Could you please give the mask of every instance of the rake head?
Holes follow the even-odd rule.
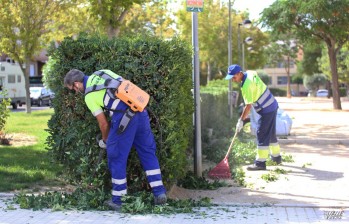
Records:
[[[218,165],[208,172],[208,177],[212,179],[230,179],[231,177],[231,173],[227,157],[225,157]]]

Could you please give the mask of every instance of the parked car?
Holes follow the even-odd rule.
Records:
[[[54,94],[50,89],[43,87],[30,87],[30,91],[31,105],[36,105],[40,106],[47,105],[51,105],[53,99],[55,95]]]
[[[316,94],[316,97],[328,97],[328,90],[326,89],[319,89]]]
[[[29,88],[30,92],[31,105],[38,105],[39,101],[39,98],[41,94],[43,89],[45,88],[43,87],[31,87]]]
[[[42,91],[41,97],[40,95],[39,99],[38,106],[48,105],[51,106],[52,104],[52,100],[55,96],[54,91],[53,93],[50,89],[46,88]]]

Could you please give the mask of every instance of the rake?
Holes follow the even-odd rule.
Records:
[[[236,131],[230,145],[226,154],[224,158],[221,162],[208,172],[208,177],[212,179],[230,179],[231,177],[231,173],[228,160],[228,157],[234,142],[238,132]]]

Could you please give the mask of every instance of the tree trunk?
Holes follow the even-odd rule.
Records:
[[[109,21],[113,23],[114,24],[109,24],[108,28],[107,29],[107,33],[109,38],[112,39],[114,37],[118,37],[120,32],[120,25],[124,20],[126,15],[127,15],[128,11],[128,10],[125,9],[121,14],[117,20],[117,24],[119,24],[119,25],[115,26],[115,20],[113,20]]]
[[[109,25],[107,33],[110,40],[111,39],[114,37],[117,37],[118,36],[120,32],[120,28],[118,27],[114,28],[110,26]]]
[[[300,86],[297,82],[297,92],[296,96],[300,96]]]
[[[337,61],[335,49],[335,44],[332,44],[332,46],[327,46],[328,48],[328,52],[330,63],[332,78],[332,87],[333,105],[333,109],[335,109],[342,110],[340,98],[339,89],[338,78]]]
[[[285,69],[286,69],[287,77],[287,98],[291,98],[291,94],[290,79],[290,58],[291,57],[287,56],[287,61]]]
[[[29,92],[30,85],[29,81],[30,71],[30,60],[28,56],[25,61],[25,69],[23,68],[23,64],[20,64],[22,71],[24,75],[25,80],[26,98],[26,113],[30,114],[31,112],[31,107],[30,90]]]
[[[207,85],[211,80],[211,67],[210,62],[207,62]]]

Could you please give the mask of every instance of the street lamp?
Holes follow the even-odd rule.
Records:
[[[231,58],[232,48],[231,43],[232,37],[231,18],[231,0],[229,0],[228,6],[229,12],[228,32],[228,68],[232,63],[232,56]],[[229,79],[228,99],[229,113],[229,118],[232,119],[233,111],[233,104],[232,100],[234,96],[233,95],[234,93],[232,89],[232,79]],[[241,66],[240,51],[240,26],[244,26],[246,28],[250,28],[252,24],[253,23],[249,20],[247,19],[240,23],[238,25],[238,58],[239,56],[238,62]]]
[[[232,52],[232,48],[231,43],[232,37],[231,18],[231,0],[229,0],[228,7],[229,12],[228,27],[228,68],[232,63],[232,55],[231,57]],[[250,28],[252,24],[252,23],[248,18],[241,23],[238,24],[238,54],[239,60],[238,58],[238,63],[241,64],[240,53],[240,26],[244,26],[246,28]],[[232,85],[232,81],[233,80],[229,79],[228,99],[229,113],[229,117],[231,120],[233,113],[232,102],[233,94]]]
[[[256,52],[253,47],[248,47],[247,50],[251,53],[256,53]]]
[[[242,65],[241,54],[242,50],[241,52],[241,47],[242,47],[240,43],[241,43],[240,30],[240,26],[243,26],[245,28],[250,28],[252,26],[252,22],[248,19],[245,19],[243,22],[239,23],[238,24],[238,39],[237,37],[238,41],[238,62],[241,66]]]
[[[242,43],[242,64],[241,64],[243,72],[245,69],[245,48],[244,50],[245,43],[249,45],[252,44],[253,40],[251,37],[247,37]],[[248,49],[249,50],[251,47],[248,48]]]

